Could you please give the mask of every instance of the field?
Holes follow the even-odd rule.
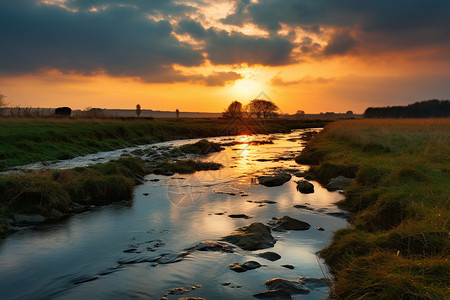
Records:
[[[253,119],[247,120],[203,119],[159,119],[155,120],[123,119],[50,119],[0,118],[0,170],[13,166],[22,165],[38,161],[47,161],[68,159],[85,154],[111,150],[135,145],[152,143],[176,139],[208,137],[212,136],[261,133],[286,132],[295,128],[320,127],[327,123],[327,121],[301,120],[273,120],[257,121]]]
[[[324,131],[313,140],[296,160],[301,163],[312,164],[310,175],[325,184],[331,178],[341,175],[355,178],[355,183],[348,188],[345,199],[338,205],[356,214],[351,227],[336,232],[332,242],[321,254],[331,268],[336,278],[333,297],[337,299],[449,299],[450,266],[449,257],[450,129],[450,119],[396,119],[339,121],[326,126]]]

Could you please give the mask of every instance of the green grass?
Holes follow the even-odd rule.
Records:
[[[39,214],[49,218],[59,218],[72,212],[74,204],[95,205],[102,205],[114,202],[131,200],[135,183],[134,179],[135,175],[144,176],[147,172],[142,159],[134,157],[128,157],[102,164],[95,165],[88,167],[81,167],[68,170],[46,170],[0,176],[0,237],[4,232],[4,219],[13,217],[15,213],[32,214]]]
[[[449,244],[450,146],[450,119],[429,119],[425,120],[356,120],[340,121],[327,125],[322,133],[313,140],[296,160],[300,163],[312,164],[310,175],[325,184],[330,178],[341,175],[355,178],[355,183],[347,189],[345,199],[338,204],[356,214],[351,227],[336,232],[330,245],[320,252],[336,277],[333,298],[343,299],[450,299],[450,292],[447,286],[450,281]]]
[[[214,170],[218,170],[224,166],[218,163],[210,162],[206,162],[194,160],[188,159],[190,160],[182,160],[173,162],[167,161],[157,164],[152,171],[156,174],[167,174],[167,171],[174,173],[183,174],[191,174],[197,171]]]
[[[292,120],[271,120],[257,121],[253,120],[233,123],[229,120],[221,119],[171,119],[151,120],[69,119],[50,119],[0,118],[0,169],[41,161],[50,161],[70,158],[100,151],[107,151],[129,146],[152,143],[176,139],[189,138],[197,138],[224,135],[259,133],[287,132],[293,128],[321,127],[328,121]]]

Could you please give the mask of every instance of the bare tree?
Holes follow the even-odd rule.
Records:
[[[233,101],[228,107],[223,114],[223,117],[228,118],[242,117],[242,113],[243,113],[242,109],[242,105],[241,103],[237,101]]]
[[[275,117],[279,108],[272,102],[270,101],[259,99],[253,99],[246,107],[246,109],[249,116],[250,117],[254,115],[259,118],[266,118]]]
[[[136,112],[138,119],[140,116],[141,112],[141,108],[140,104],[137,104],[136,107]]]

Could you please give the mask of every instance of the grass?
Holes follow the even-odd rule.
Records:
[[[336,277],[332,298],[341,299],[450,299],[448,284],[450,277],[449,248],[450,144],[450,119],[390,120],[380,119],[340,121],[327,125],[322,133],[313,140],[296,160],[300,163],[312,164],[309,175],[326,184],[330,178],[341,175],[355,178],[355,183],[346,190],[346,198],[338,204],[342,207],[356,214],[351,227],[336,232],[330,245],[320,252]]]
[[[4,220],[12,217],[16,214],[40,214],[47,218],[59,218],[72,212],[75,204],[90,205],[102,205],[120,201],[130,201],[132,197],[136,174],[142,176],[147,173],[142,160],[136,157],[128,157],[102,164],[95,165],[88,167],[80,167],[68,170],[45,170],[26,173],[21,173],[0,176],[0,236],[4,235]]]
[[[189,159],[187,160],[182,160],[173,162],[167,161],[157,164],[155,168],[151,171],[154,172],[152,173],[165,175],[174,173],[183,174],[191,174],[197,171],[214,170],[218,170],[224,166],[218,163],[210,162],[206,162]]]
[[[0,118],[0,170],[39,161],[49,161],[67,159],[86,154],[102,151],[107,151],[135,145],[152,143],[176,139],[209,137],[210,136],[262,133],[287,132],[292,129],[324,126],[328,121],[296,120],[238,120],[232,121],[224,119],[171,119],[147,120],[81,119],[54,119]]]

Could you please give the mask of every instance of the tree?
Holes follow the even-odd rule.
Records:
[[[178,120],[180,112],[179,109],[176,109],[175,113],[176,111],[176,117]]]
[[[140,104],[137,104],[136,107],[136,112],[138,119],[140,116],[141,112],[141,108]]]
[[[264,118],[275,117],[279,108],[272,102],[270,101],[259,99],[254,99],[247,105],[246,109],[250,117],[254,115],[255,115],[259,118]]]
[[[296,113],[296,116],[300,118],[304,116],[305,114],[306,113],[302,110],[298,110]]]
[[[7,104],[5,98],[6,100],[6,96],[0,92],[0,108],[6,106]]]
[[[237,101],[233,101],[223,113],[223,117],[227,118],[231,118],[242,117],[242,105],[241,103]]]

